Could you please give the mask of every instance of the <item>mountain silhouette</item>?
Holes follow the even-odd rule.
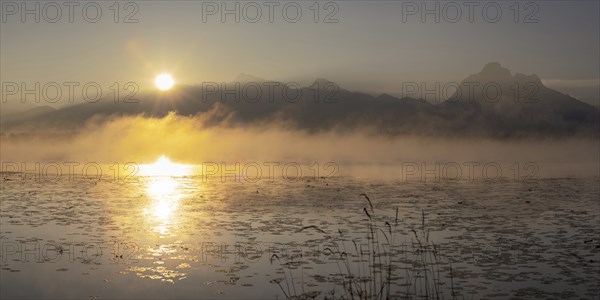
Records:
[[[310,86],[301,87],[297,85],[265,80],[243,73],[225,86],[215,83],[196,86],[179,86],[168,92],[152,92],[138,95],[139,103],[114,103],[113,99],[90,103],[78,104],[55,110],[46,110],[2,119],[3,131],[24,131],[42,128],[76,128],[92,120],[100,122],[114,117],[140,115],[148,117],[162,117],[172,112],[185,116],[203,116],[203,126],[240,126],[276,122],[290,128],[312,132],[331,130],[341,131],[370,130],[377,134],[392,135],[410,134],[429,135],[512,137],[543,136],[598,136],[599,112],[597,108],[544,86],[537,75],[513,74],[498,63],[489,63],[479,72],[465,78],[450,98],[437,105],[409,97],[399,98],[386,94],[374,96],[365,93],[349,91],[326,79],[317,79]]]
[[[461,82],[460,87],[449,99],[440,105],[440,110],[452,116],[458,114],[478,125],[481,130],[492,132],[496,135],[509,136],[517,134],[528,134],[533,133],[551,135],[564,135],[582,133],[598,135],[598,109],[577,99],[544,86],[539,77],[535,75],[513,74],[498,63],[489,63],[478,73],[469,76]]]

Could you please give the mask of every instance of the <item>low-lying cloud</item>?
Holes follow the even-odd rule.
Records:
[[[52,133],[3,134],[1,138],[2,162],[28,162],[69,161],[74,162],[121,163],[130,162],[140,164],[153,162],[161,155],[166,155],[173,161],[189,164],[199,164],[209,162],[293,162],[309,164],[315,162],[334,162],[340,166],[340,174],[366,174],[364,170],[369,169],[369,175],[379,174],[383,175],[395,172],[390,166],[396,166],[406,163],[426,164],[432,168],[435,163],[463,163],[474,162],[482,164],[495,162],[508,167],[515,163],[522,165],[532,162],[540,166],[539,176],[553,176],[598,175],[599,145],[597,139],[532,139],[504,140],[480,138],[452,138],[413,136],[407,135],[394,137],[377,135],[372,135],[370,131],[340,132],[334,130],[315,133],[292,129],[272,123],[250,125],[243,127],[221,126],[206,126],[207,116],[182,116],[172,113],[161,118],[138,116],[114,117],[102,120],[91,120],[78,130]]]

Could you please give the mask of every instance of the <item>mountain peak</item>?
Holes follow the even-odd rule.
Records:
[[[263,82],[267,81],[265,79],[254,76],[253,75],[242,72],[234,78],[233,82],[245,83],[254,82]]]
[[[487,82],[508,83],[512,83],[516,82],[525,83],[533,82],[539,84],[541,87],[541,80],[538,76],[534,74],[530,75],[526,75],[521,73],[516,73],[513,75],[510,70],[504,67],[498,62],[491,62],[486,64],[480,72],[469,76],[469,77],[464,80],[466,82],[472,82],[470,81],[486,83]]]
[[[483,67],[483,69],[478,74],[488,78],[507,78],[512,77],[510,70],[502,66],[500,63],[496,62],[491,62],[487,64]]]

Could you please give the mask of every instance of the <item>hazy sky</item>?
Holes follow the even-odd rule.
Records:
[[[106,91],[112,82],[136,82],[141,88],[150,87],[156,73],[170,72],[178,83],[195,84],[207,81],[217,82],[233,80],[241,71],[263,78],[308,83],[317,78],[325,78],[337,82],[346,89],[398,94],[401,82],[457,82],[478,71],[488,62],[497,61],[514,72],[539,75],[549,85],[592,103],[597,103],[600,64],[599,57],[599,1],[537,1],[534,6],[526,7],[525,2],[518,3],[519,22],[515,22],[515,1],[489,3],[486,15],[481,8],[489,2],[480,2],[473,10],[474,21],[469,23],[469,8],[466,2],[458,1],[444,11],[445,2],[427,2],[430,8],[440,5],[440,22],[436,23],[432,14],[422,23],[420,11],[413,15],[405,15],[410,8],[422,9],[420,2],[368,1],[319,2],[318,23],[314,19],[315,9],[314,2],[295,2],[303,13],[299,22],[293,23],[283,18],[282,5],[273,8],[273,23],[269,22],[269,3],[257,1],[244,9],[248,2],[227,1],[228,8],[240,5],[240,22],[236,23],[232,14],[222,23],[220,12],[202,17],[209,7],[221,9],[221,2],[179,1],[155,1],[119,2],[118,24],[114,21],[115,2],[98,2],[103,12],[97,23],[84,20],[82,11],[85,1],[74,7],[73,23],[69,22],[69,9],[59,0],[62,15],[55,24],[45,20],[56,18],[55,6],[43,9],[47,2],[30,1],[25,4],[32,10],[38,2],[42,14],[38,24],[30,14],[22,23],[20,11],[12,15],[13,2],[2,1],[2,21],[0,25],[0,75],[2,82],[98,82]],[[483,17],[495,18],[495,3],[500,6],[502,15],[497,23],[486,22]],[[255,24],[247,21],[256,15],[255,4],[261,8],[262,16]],[[456,6],[461,9],[462,15],[455,24],[447,21],[456,16]],[[139,23],[121,22],[135,9],[133,16]],[[295,5],[288,5],[288,19],[295,17]],[[331,12],[338,23],[322,23]],[[95,15],[94,7],[88,7],[86,17],[93,19]],[[523,23],[525,18],[538,23]]]

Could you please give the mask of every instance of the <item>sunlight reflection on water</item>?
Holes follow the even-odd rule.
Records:
[[[152,229],[162,235],[172,234],[169,229],[171,224],[175,222],[176,214],[174,213],[178,210],[180,201],[184,196],[181,187],[182,185],[179,178],[167,176],[156,177],[148,178],[145,190],[150,200],[149,204],[146,208],[146,213],[148,224],[154,224]]]
[[[136,182],[115,182],[108,179],[93,183],[84,180],[75,182],[21,182],[18,173],[3,183],[0,198],[0,242],[8,245],[2,257],[2,296],[24,295],[31,299],[43,294],[62,298],[64,291],[47,287],[60,284],[76,283],[70,291],[78,296],[100,296],[108,298],[149,294],[158,298],[204,296],[211,298],[253,298],[258,299],[283,297],[277,283],[285,272],[295,278],[282,283],[313,291],[343,293],[338,266],[339,258],[323,249],[347,249],[352,269],[368,267],[354,247],[371,244],[367,234],[371,223],[382,229],[380,239],[389,230],[384,221],[394,220],[397,207],[399,211],[399,224],[392,241],[398,242],[395,265],[392,295],[400,297],[405,290],[406,271],[420,254],[403,245],[413,245],[411,228],[421,228],[423,211],[431,240],[445,252],[439,267],[446,268],[452,262],[453,277],[461,295],[491,298],[505,298],[529,291],[541,298],[565,291],[583,297],[597,293],[592,269],[597,267],[597,210],[589,210],[597,205],[598,179],[547,179],[522,182],[509,181],[493,182],[387,183],[347,178],[247,183],[215,178],[208,182],[197,176],[139,176]],[[33,252],[24,253],[31,263],[25,263],[17,249],[22,241],[28,243],[27,249],[46,248],[46,257],[55,260],[37,263]],[[370,206],[361,193],[367,193],[373,202],[372,222],[362,211]],[[292,254],[299,250],[302,255],[302,265],[289,264],[300,259]],[[563,247],[566,235],[574,242]],[[54,251],[56,245],[65,250],[63,255]],[[20,282],[32,284],[33,288],[24,289]],[[274,253],[282,260],[272,259]],[[536,291],[524,289],[536,286]]]

